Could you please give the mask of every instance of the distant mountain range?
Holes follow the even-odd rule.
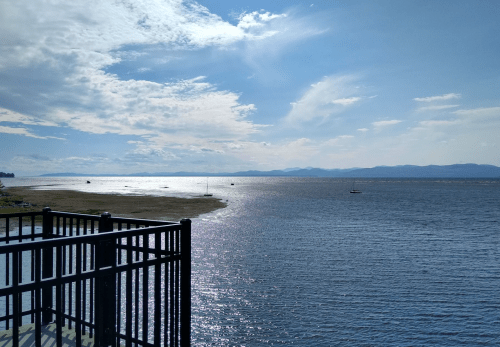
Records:
[[[128,177],[175,176],[186,176],[190,177],[199,176],[216,176],[239,177],[306,177],[363,178],[500,178],[500,167],[489,165],[467,164],[456,164],[441,166],[436,165],[424,166],[405,165],[401,166],[379,166],[372,168],[357,168],[345,169],[297,168],[281,170],[263,171],[248,171],[228,173],[186,172],[179,172],[137,173],[124,175],[114,174],[91,174],[69,173],[54,173],[41,175],[40,177],[99,177],[105,176]]]

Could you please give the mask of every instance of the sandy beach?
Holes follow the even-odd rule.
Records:
[[[45,207],[49,207],[53,210],[59,211],[98,215],[104,212],[108,212],[114,216],[177,221],[183,218],[194,218],[202,214],[208,213],[226,206],[226,204],[219,199],[209,197],[189,198],[141,196],[90,193],[66,190],[35,190],[28,187],[12,187],[1,189],[0,196],[0,213],[10,213],[32,211],[40,211]]]

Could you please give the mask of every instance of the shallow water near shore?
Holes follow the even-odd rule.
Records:
[[[401,346],[436,345],[445,346],[468,345],[497,346],[500,341],[500,180],[363,179],[355,181],[362,194],[348,194],[353,181],[344,179],[304,178],[248,178],[210,177],[209,192],[229,203],[227,207],[193,219],[193,271],[192,344],[198,346],[256,346],[279,345],[314,346]],[[1,180],[6,185],[35,185],[42,189],[69,189],[97,192],[191,197],[203,195],[206,190],[206,177],[103,178],[78,178],[21,178]]]

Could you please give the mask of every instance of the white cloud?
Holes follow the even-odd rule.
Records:
[[[462,96],[460,94],[454,93],[448,93],[450,94],[447,94],[436,96],[427,97],[417,98],[412,99],[419,102],[428,102],[441,101],[453,99],[458,99]]]
[[[35,117],[27,116],[17,112],[13,111],[0,107],[0,123],[5,122],[21,123],[28,125],[51,126],[57,126],[57,123],[44,119],[38,119]]]
[[[297,102],[292,103],[292,109],[285,118],[285,122],[291,125],[297,126],[301,123],[310,121],[317,118],[322,119],[327,118],[335,114],[340,113],[360,100],[361,97],[351,95],[358,94],[358,90],[353,83],[357,80],[354,76],[343,76],[339,77],[329,76],[318,82],[312,85]]]
[[[379,129],[394,125],[403,122],[400,120],[388,120],[386,121],[380,121],[372,122],[372,124],[375,128]]]
[[[248,165],[252,165],[253,169],[257,165],[266,169],[270,169],[280,167],[288,167],[293,163],[300,165],[308,163],[313,158],[317,158],[320,154],[318,146],[313,140],[306,138],[301,138],[276,144],[272,144],[268,142],[239,141],[223,144],[221,148],[225,148],[225,154],[233,158],[233,163],[242,163],[246,166],[242,169],[249,169]]]
[[[358,131],[363,132],[367,132],[370,130],[367,128],[360,128],[358,129],[356,130]]]
[[[490,107],[488,108],[483,108],[469,109],[457,110],[452,113],[456,115],[465,118],[479,119],[490,118],[500,118],[500,107]]]
[[[448,126],[460,124],[462,122],[455,120],[431,120],[427,121],[423,121],[419,122],[420,125],[428,127],[431,126]]]
[[[416,110],[419,112],[436,111],[445,110],[447,109],[459,107],[461,105],[432,105],[434,106],[429,106],[421,107]]]
[[[76,111],[69,109],[59,109],[54,111],[52,119],[59,123],[81,131],[100,134],[113,133],[124,135],[154,136],[158,137],[162,134],[177,134],[173,138],[188,135],[206,140],[225,139],[240,139],[258,131],[263,127],[246,120],[246,116],[255,110],[254,104],[243,105],[238,102],[239,96],[233,93],[224,91],[217,91],[210,83],[206,83],[203,77],[167,84],[143,81],[122,81],[110,75],[103,75],[91,77],[87,83],[89,94],[98,96],[99,104],[92,103],[93,99],[89,98],[89,105],[86,111]]]
[[[334,146],[338,146],[342,147],[343,146],[350,140],[354,138],[354,136],[350,135],[340,135],[335,138],[327,140],[321,144],[323,145],[321,146],[327,146],[325,147]]]
[[[92,65],[97,68],[116,62],[117,56],[113,58],[107,53],[124,45],[166,43],[178,46],[188,46],[227,45],[245,39],[255,40],[273,35],[277,31],[267,29],[267,24],[285,15],[256,12],[242,16],[240,23],[236,26],[224,21],[218,16],[209,12],[207,8],[192,2],[185,2],[181,0],[160,1],[148,0],[111,2],[105,1],[89,3],[84,1],[63,1],[41,2],[24,0],[9,2],[2,2],[0,14],[2,48],[0,58],[0,68],[5,67],[31,64],[35,62],[47,61],[55,65],[62,55],[76,57],[80,64]],[[96,53],[92,60],[88,59],[88,53]],[[259,27],[257,31],[252,28]]]
[[[245,13],[239,19],[238,29],[245,27],[246,32],[251,36],[246,36],[243,42],[241,55],[245,62],[253,68],[257,73],[259,80],[282,78],[272,72],[276,69],[271,69],[268,65],[283,57],[287,53],[291,50],[296,47],[297,43],[306,41],[316,36],[324,34],[329,30],[326,26],[330,25],[329,19],[319,17],[318,15],[304,16],[293,11],[290,11],[286,13],[278,15],[272,15],[268,13],[264,13],[266,17],[262,17],[263,13],[255,12],[249,14]],[[280,76],[284,74],[281,71]]]
[[[264,128],[246,118],[255,110],[255,105],[240,103],[238,94],[218,89],[203,76],[164,84],[138,80],[122,80],[116,75],[105,73],[104,69],[123,60],[133,61],[148,53],[133,50],[136,45],[166,44],[173,49],[190,49],[212,45],[218,47],[229,46],[236,42],[245,40],[254,44],[287,29],[287,23],[274,24],[287,18],[287,14],[275,14],[263,11],[242,14],[237,25],[230,24],[197,3],[179,0],[161,1],[149,0],[89,3],[81,1],[44,3],[20,0],[15,2],[1,2],[0,8],[0,108],[4,100],[12,100],[23,105],[22,109],[0,109],[0,122],[53,127],[69,127],[80,131],[97,134],[109,133],[140,136],[144,140],[129,144],[137,146],[129,155],[159,156],[168,159],[177,158],[166,146],[187,151],[191,148],[198,148],[202,152],[223,153],[220,141],[241,141]],[[2,127],[2,131],[31,137],[48,138],[36,135],[27,129],[19,127]],[[145,72],[151,68],[139,65],[134,71]],[[16,79],[1,79],[4,74],[13,74]],[[6,85],[6,80],[13,80],[12,85]]]
[[[239,22],[237,25],[238,28],[247,29],[258,27],[263,27],[265,23],[273,19],[279,18],[286,17],[286,14],[276,15],[278,14],[272,14],[268,12],[261,13],[257,11],[249,13],[243,12],[239,17]]]
[[[2,126],[1,126],[0,127],[0,133],[5,133],[7,134],[20,135],[35,138],[41,139],[45,139],[50,138],[56,139],[58,138],[52,137],[45,137],[36,135],[29,131],[28,129],[24,128]]]
[[[345,98],[337,99],[332,101],[333,104],[337,104],[341,105],[346,106],[353,104],[362,99],[359,97],[352,97],[350,98]]]

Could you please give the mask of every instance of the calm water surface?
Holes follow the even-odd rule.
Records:
[[[352,181],[339,179],[289,178],[209,178],[209,188],[214,197],[228,201],[228,207],[193,220],[193,346],[257,346],[280,345],[313,346],[500,346],[500,180],[356,180],[363,194],[348,194]],[[206,188],[206,178],[91,178],[92,184],[85,184],[86,178],[1,179],[5,185],[38,185],[40,189],[71,189],[88,191],[192,197],[202,195]]]

